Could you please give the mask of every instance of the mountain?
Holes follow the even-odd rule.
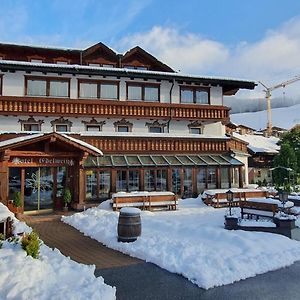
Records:
[[[272,126],[275,126],[287,129],[289,129],[295,125],[300,123],[300,104],[281,108],[276,108],[272,109]],[[242,124],[248,126],[257,130],[265,129],[267,124],[267,110],[262,111],[247,113],[231,114],[230,118],[232,122],[239,125]]]

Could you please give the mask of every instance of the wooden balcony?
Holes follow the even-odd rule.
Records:
[[[41,115],[52,116],[89,117],[113,117],[136,118],[171,119],[207,120],[227,122],[229,119],[229,108],[224,106],[176,104],[160,103],[153,103],[138,101],[137,102],[100,100],[78,99],[46,98],[24,97],[0,96],[0,114],[5,115]]]
[[[75,136],[78,138],[96,147],[106,154],[174,154],[191,153],[195,154],[206,153],[225,153],[229,151],[229,140],[188,139],[168,138],[148,138],[126,137],[91,137]]]

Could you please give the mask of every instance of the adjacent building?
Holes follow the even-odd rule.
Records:
[[[256,83],[252,81],[189,75],[178,73],[138,46],[122,54],[117,53],[101,42],[86,49],[64,49],[6,44],[0,44],[0,200],[7,204],[17,190],[21,192],[24,211],[35,212],[61,207],[63,191],[68,186],[72,191],[72,207],[79,209],[109,198],[113,192],[145,190],[150,191],[173,191],[181,197],[192,197],[205,189],[237,187],[247,183],[247,143],[225,135],[225,126],[229,121],[229,108],[223,105],[223,97],[233,95],[240,89],[254,89]]]

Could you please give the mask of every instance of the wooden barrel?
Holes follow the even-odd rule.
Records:
[[[118,241],[121,242],[134,242],[141,234],[141,225],[140,210],[137,208],[127,207],[123,207],[120,211],[118,223]]]

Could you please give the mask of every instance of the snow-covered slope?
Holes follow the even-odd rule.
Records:
[[[292,106],[281,108],[272,109],[272,125],[275,126],[287,129],[289,129],[298,123],[300,123],[300,104]],[[258,130],[266,128],[267,120],[267,111],[260,111],[258,112],[234,114],[231,115],[231,122],[238,124],[242,124]]]

